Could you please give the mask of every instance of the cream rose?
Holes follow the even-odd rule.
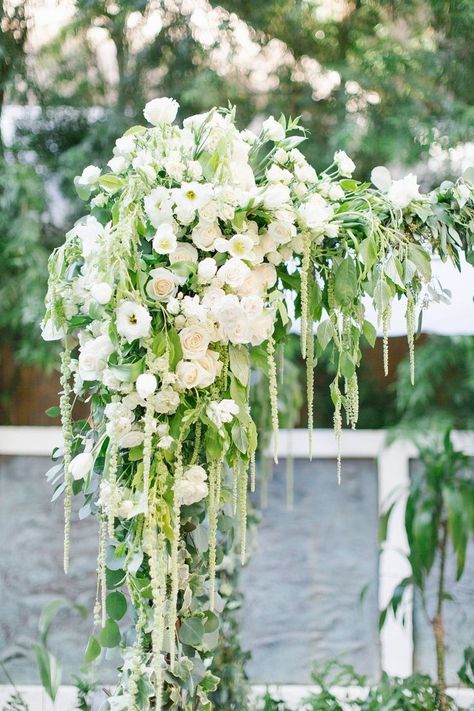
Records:
[[[189,243],[185,242],[178,242],[178,243],[174,251],[169,257],[170,263],[174,264],[178,262],[185,261],[196,263],[198,262],[198,254],[197,250],[194,246]]]
[[[151,278],[146,287],[146,290],[148,294],[152,299],[165,302],[176,295],[178,286],[178,282],[176,276],[169,270],[165,268],[158,268],[150,271]]]
[[[207,331],[204,327],[197,325],[191,325],[182,330],[179,335],[184,358],[191,360],[196,360],[202,358],[206,353],[209,343],[209,335]]]
[[[201,387],[201,383],[203,379],[204,375],[202,368],[196,361],[186,361],[182,360],[177,364],[176,371],[177,380],[180,386],[185,389],[191,389]]]
[[[201,380],[200,387],[209,387],[220,373],[223,365],[219,358],[219,354],[215,351],[207,350],[205,356],[196,361],[203,371]]]

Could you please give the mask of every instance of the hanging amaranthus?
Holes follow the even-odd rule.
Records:
[[[71,369],[71,354],[67,339],[61,357],[61,376],[60,381],[62,389],[60,399],[60,408],[62,427],[64,455],[63,456],[63,461],[65,488],[64,499],[64,571],[67,573],[69,569],[70,549],[71,500],[72,494],[72,477],[70,471],[72,444],[73,439],[72,420],[71,389],[70,385]]]

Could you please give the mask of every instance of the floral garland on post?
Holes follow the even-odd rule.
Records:
[[[228,532],[238,530],[240,554],[244,561],[248,481],[253,487],[257,431],[249,407],[250,353],[269,376],[269,404],[277,459],[278,413],[276,349],[291,327],[288,311],[301,318],[301,347],[307,366],[308,404],[313,407],[313,368],[322,351],[332,347],[338,372],[331,387],[336,435],[340,439],[343,407],[350,425],[356,426],[358,409],[357,370],[361,357],[360,336],[373,345],[377,331],[365,318],[362,296],[371,296],[387,335],[392,299],[407,295],[407,330],[412,354],[417,309],[429,298],[442,298],[430,283],[430,263],[433,252],[459,263],[459,252],[472,247],[473,185],[467,179],[445,184],[429,195],[422,195],[413,175],[393,182],[385,167],[373,170],[372,185],[351,179],[355,164],[339,150],[332,165],[319,176],[296,147],[306,138],[298,120],[266,119],[259,134],[236,129],[234,111],[219,109],[185,119],[182,129],[174,125],[178,104],[165,97],[148,103],[143,114],[152,127],[135,126],[118,139],[106,173],[91,165],[76,180],[77,191],[90,205],[90,213],[75,224],[63,245],[52,254],[43,334],[46,339],[67,339],[63,358],[61,407],[65,435],[64,480],[66,525],[65,568],[68,558],[71,494],[84,494],[84,510],[100,520],[95,636],[90,637],[86,657],[91,661],[105,648],[120,646],[124,660],[120,684],[108,704],[113,711],[158,708],[211,709],[209,697],[219,682],[209,670],[223,604],[216,578],[222,556],[219,541]],[[91,403],[88,422],[71,422],[71,393]],[[129,609],[133,634],[123,632],[117,624]]]

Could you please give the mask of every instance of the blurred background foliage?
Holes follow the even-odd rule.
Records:
[[[35,363],[46,369],[52,362],[51,348],[40,343],[36,324],[41,317],[48,254],[82,210],[73,192],[73,178],[88,163],[104,164],[110,155],[115,138],[133,123],[142,122],[142,105],[153,96],[172,95],[179,101],[181,118],[219,104],[235,103],[241,127],[253,124],[268,114],[300,115],[311,136],[303,148],[317,169],[329,164],[335,148],[343,148],[357,161],[358,177],[367,177],[373,165],[388,164],[395,171],[415,165],[426,187],[458,171],[449,149],[472,142],[474,119],[474,85],[465,80],[474,70],[474,4],[468,0],[269,0],[149,0],[113,1],[80,0],[57,3],[57,24],[53,0],[5,0],[0,7],[0,113],[20,104],[23,108],[13,113],[15,130],[0,148],[0,256],[5,267],[1,285],[0,335],[15,355],[16,363]],[[410,406],[425,407],[427,394],[401,392],[396,398],[369,372],[361,374],[362,427],[389,425]],[[333,409],[325,390],[332,364],[321,362],[317,382],[317,425],[329,425]],[[41,8],[47,3],[49,22],[45,24]]]

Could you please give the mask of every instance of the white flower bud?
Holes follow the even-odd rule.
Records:
[[[82,479],[89,474],[91,470],[93,465],[94,459],[93,455],[89,452],[84,452],[75,456],[70,463],[69,471],[74,480],[78,480]]]
[[[104,282],[99,283],[95,284],[90,288],[92,298],[100,304],[103,305],[107,304],[110,300],[112,296],[113,292],[112,287],[108,283]]]
[[[155,376],[151,373],[144,373],[139,375],[136,382],[136,389],[139,395],[142,399],[146,399],[147,397],[155,392],[157,387],[157,380]]]

